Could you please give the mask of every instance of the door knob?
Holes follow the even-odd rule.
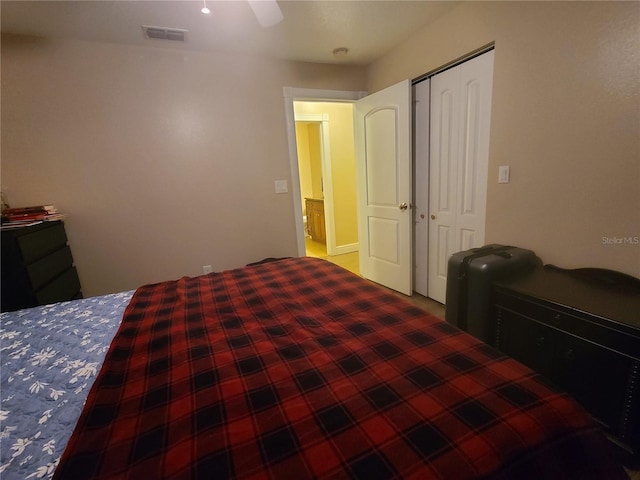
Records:
[[[437,218],[436,215],[433,214],[429,217],[433,220],[435,220]]]
[[[399,207],[401,211],[406,211],[408,207],[407,203],[404,203],[404,202],[400,204]]]

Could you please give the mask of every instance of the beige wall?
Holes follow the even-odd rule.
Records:
[[[369,67],[366,72],[356,67],[316,65],[196,52],[8,36],[2,38],[2,104],[1,187],[13,205],[53,203],[69,215],[67,229],[86,296],[134,288],[144,283],[201,273],[201,265],[210,264],[218,271],[269,256],[295,255],[297,250],[291,194],[275,195],[273,180],[290,178],[282,87],[375,91],[405,78],[414,78],[493,40],[496,46],[489,175],[487,241],[514,244],[533,249],[547,262],[569,267],[589,265],[616,269],[640,276],[640,246],[627,244],[603,245],[603,238],[640,237],[640,107],[638,79],[640,75],[640,3],[604,2],[473,2],[456,7]],[[496,181],[498,165],[511,165],[512,183],[499,186]]]
[[[201,273],[202,265],[211,264],[215,270],[235,267],[267,257],[297,255],[292,194],[275,194],[274,179],[291,181],[283,93],[283,86],[344,90],[363,90],[364,69],[288,62],[245,57],[95,43],[2,36],[2,188],[13,205],[52,203],[68,214],[67,230],[85,295],[94,295],[134,288],[145,283]]]
[[[470,2],[455,8],[370,66],[367,71],[368,91],[375,91],[406,78],[415,78],[488,43],[495,42],[494,86],[491,131],[486,242],[518,245],[535,250],[545,262],[565,267],[591,266],[609,268],[640,276],[640,245],[632,243],[640,234],[640,2]],[[497,174],[499,165],[511,165],[511,183],[498,185]],[[621,240],[631,237],[631,245]]]

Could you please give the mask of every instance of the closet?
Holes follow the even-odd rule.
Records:
[[[480,246],[485,243],[486,202],[494,52],[492,50],[415,82],[413,87],[414,112],[415,204],[415,235],[414,239],[416,264],[414,285],[417,292],[441,302],[445,302],[447,265],[451,253]]]

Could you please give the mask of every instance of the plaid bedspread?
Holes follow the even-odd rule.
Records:
[[[120,478],[135,479],[376,479],[399,478],[429,479],[510,478],[606,479],[626,478],[623,470],[610,459],[607,441],[585,413],[569,397],[554,390],[524,366],[382,288],[323,260],[299,258],[141,287],[135,293],[54,477],[60,479]]]

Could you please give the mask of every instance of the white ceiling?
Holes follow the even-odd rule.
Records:
[[[245,0],[205,1],[212,12],[208,16],[199,11],[204,1],[180,0],[101,1],[97,0],[65,1],[2,1],[0,7],[2,32],[136,45],[151,45],[159,47],[254,54],[299,61],[364,65],[368,64],[456,5],[455,1],[350,0],[346,1],[277,0],[285,20],[271,28],[262,28]],[[163,40],[145,39],[140,25],[167,27],[189,30],[185,44]],[[339,47],[349,47],[348,57],[336,59],[331,51]]]

